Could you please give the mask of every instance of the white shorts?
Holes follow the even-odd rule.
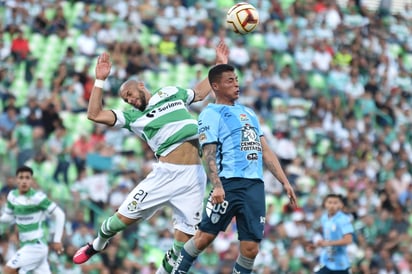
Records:
[[[122,215],[132,219],[149,219],[156,211],[165,206],[170,206],[173,212],[173,218],[174,228],[187,234],[194,235],[196,226],[200,222],[207,177],[202,165],[181,165],[160,162],[153,164],[153,169],[144,180],[135,187],[117,211]]]
[[[36,274],[52,274],[48,262],[48,246],[43,243],[39,242],[40,243],[29,244],[25,245],[17,251],[11,259],[7,262],[7,266],[8,266],[14,269],[19,269],[18,274],[24,274],[31,271]]]

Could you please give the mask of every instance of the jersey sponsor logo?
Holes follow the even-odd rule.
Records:
[[[34,219],[34,217],[32,216],[21,216],[17,217],[17,220],[20,221],[29,221]]]
[[[240,114],[240,119],[241,121],[245,121],[249,120],[246,114]]]
[[[204,126],[206,127],[202,127],[198,129],[198,132],[199,134],[209,130],[211,128],[208,126]]]
[[[247,155],[247,160],[258,160],[258,156],[257,153],[252,153]]]
[[[165,111],[171,108],[173,108],[177,106],[183,106],[183,102],[181,101],[175,101],[177,102],[172,102],[167,104],[167,105],[160,107],[158,109],[159,112]]]
[[[157,95],[161,98],[163,98],[167,96],[169,94],[162,92],[161,90],[157,92]]]
[[[185,106],[184,105],[182,101],[178,101],[174,102],[171,102],[163,106],[153,110],[146,114],[146,117],[151,118],[155,117],[156,113],[158,113],[181,106]]]
[[[243,128],[242,127],[241,142],[241,151],[249,151],[253,150],[258,151],[262,151],[261,145],[258,134],[257,133],[255,129],[248,124],[245,124]]]
[[[155,116],[156,112],[156,110],[153,110],[145,115],[147,116],[145,117],[152,118]]]

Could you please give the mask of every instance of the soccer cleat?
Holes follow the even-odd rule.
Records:
[[[97,251],[93,248],[92,244],[88,243],[86,243],[88,244],[82,247],[74,254],[73,258],[73,262],[76,264],[80,264],[84,263],[89,260],[92,256],[100,252],[98,251]]]

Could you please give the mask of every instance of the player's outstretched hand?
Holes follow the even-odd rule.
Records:
[[[110,57],[108,53],[102,53],[98,58],[97,63],[95,69],[95,73],[96,79],[105,80],[109,75],[111,68],[111,64]]]
[[[224,40],[221,40],[217,46],[216,49],[216,64],[226,64],[228,63],[229,55],[229,49],[227,45],[225,44]]]

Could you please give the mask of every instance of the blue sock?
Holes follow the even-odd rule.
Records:
[[[192,265],[196,257],[194,257],[190,255],[186,252],[185,248],[183,248],[180,253],[175,263],[173,270],[171,274],[179,273],[180,274],[187,273]]]

